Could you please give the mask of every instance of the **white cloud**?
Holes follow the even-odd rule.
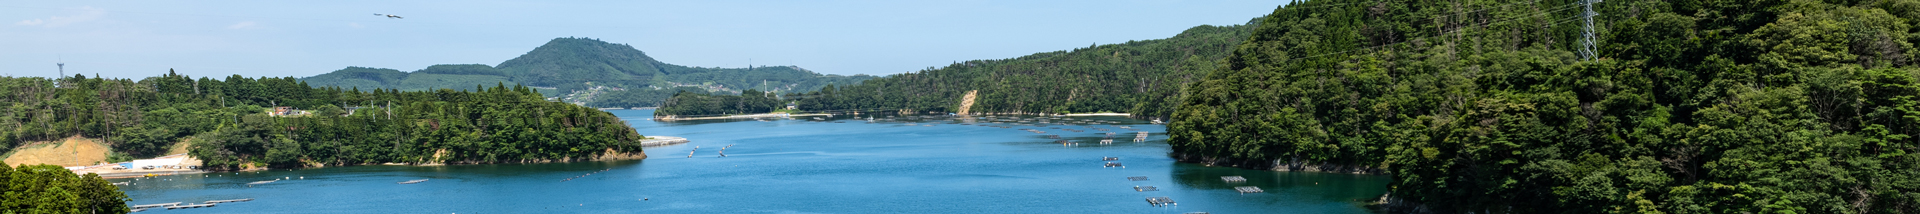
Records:
[[[238,23],[231,25],[226,28],[231,29],[237,29],[250,28],[256,25],[256,23],[252,21],[243,21]]]
[[[66,16],[54,16],[42,19],[38,19],[40,18],[19,21],[14,24],[18,25],[52,27],[57,27],[77,23],[97,20],[104,16],[105,11],[101,9],[86,6],[78,9],[81,12]]]
[[[364,28],[364,26],[360,24],[356,23],[348,23],[349,28],[350,27],[357,28]]]

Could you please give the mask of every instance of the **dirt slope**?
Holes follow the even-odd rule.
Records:
[[[80,166],[104,163],[111,148],[97,139],[84,138],[75,136],[64,139],[57,142],[31,142],[20,148],[15,148],[12,153],[4,158],[5,164],[17,166],[24,164],[48,164],[64,166]]]

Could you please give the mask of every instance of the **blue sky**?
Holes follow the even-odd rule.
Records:
[[[631,45],[664,62],[688,66],[739,67],[754,65],[794,65],[827,74],[895,74],[946,65],[955,61],[1010,58],[1035,53],[1138,40],[1166,38],[1192,26],[1241,24],[1270,12],[1287,1],[1212,0],[1208,1],[956,1],[331,1],[14,1],[0,7],[0,76],[56,76],[55,62],[66,61],[66,72],[122,78],[138,78],[162,74],[170,68],[192,76],[311,76],[355,65],[412,71],[436,64],[495,64],[520,55],[556,37],[587,37]],[[396,14],[405,19],[378,18],[375,13]]]

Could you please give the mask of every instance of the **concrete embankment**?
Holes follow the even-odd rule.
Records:
[[[1126,116],[1131,117],[1132,115],[1128,113],[1076,113],[1072,114],[1066,114],[1062,116]]]
[[[201,170],[179,169],[157,169],[155,170],[132,170],[110,171],[105,171],[93,172],[104,178],[129,178],[149,176],[149,175],[156,176],[181,175],[194,174],[200,174],[207,173],[207,171]]]

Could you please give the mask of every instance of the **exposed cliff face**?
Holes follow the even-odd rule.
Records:
[[[1368,206],[1375,208],[1384,213],[1396,213],[1423,214],[1436,213],[1425,205],[1421,203],[1394,196],[1392,193],[1382,195],[1379,199]]]
[[[639,152],[620,152],[610,148],[603,153],[591,159],[593,161],[607,161],[630,160],[639,160],[646,159],[648,156],[643,151]]]

